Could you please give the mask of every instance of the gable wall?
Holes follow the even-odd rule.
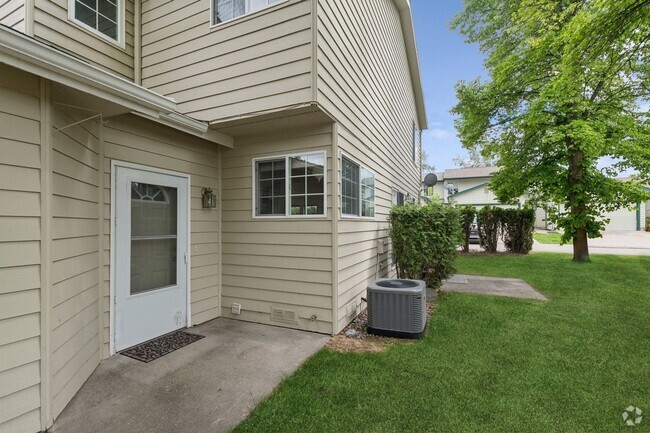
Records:
[[[376,239],[385,239],[388,213],[390,209],[393,188],[418,198],[420,181],[420,135],[416,136],[416,157],[414,162],[412,146],[413,122],[417,122],[415,103],[399,11],[392,0],[365,2],[350,0],[319,0],[317,21],[318,39],[318,101],[339,123],[337,142],[340,152],[351,157],[375,173],[376,195],[376,218],[370,221],[342,218],[338,225],[338,298],[336,333],[363,307],[360,299],[370,281],[377,275],[386,275],[389,269],[388,254],[377,255]],[[336,174],[337,184],[336,197],[340,206],[340,171]]]

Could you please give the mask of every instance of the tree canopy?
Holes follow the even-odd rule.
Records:
[[[492,158],[483,156],[479,149],[473,148],[468,149],[468,154],[466,159],[459,155],[453,158],[453,162],[461,168],[486,167],[495,165],[495,162]]]
[[[574,242],[574,260],[589,260],[587,237],[598,237],[604,225],[603,216],[605,212],[634,205],[650,198],[644,187],[650,180],[650,116],[641,106],[650,95],[650,0],[464,0],[464,8],[450,24],[471,43],[478,43],[486,57],[485,66],[491,77],[457,84],[458,103],[451,111],[458,115],[456,126],[464,146],[496,160],[501,169],[493,178],[491,187],[499,199],[505,202],[527,194],[534,204],[564,204],[567,210],[551,216],[564,231],[563,240]],[[638,174],[625,183],[614,179],[630,170]]]

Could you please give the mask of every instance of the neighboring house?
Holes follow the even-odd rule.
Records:
[[[498,171],[498,167],[477,167],[472,168],[448,169],[443,172],[435,173],[439,180],[433,188],[434,194],[440,197],[444,203],[452,203],[462,205],[472,205],[478,208],[487,205],[503,207],[515,207],[507,205],[500,204],[488,186],[492,174]],[[605,230],[610,231],[636,231],[645,229],[646,215],[650,216],[650,201],[646,204],[639,203],[634,209],[621,209],[603,215],[610,221]],[[547,211],[541,207],[536,209],[536,216],[535,227],[545,229],[554,229],[551,223],[547,222]],[[525,202],[525,198],[520,198],[520,206]]]
[[[644,231],[646,227],[646,216],[650,216],[650,200],[645,204],[640,202],[631,209],[625,208],[610,212],[605,213],[604,218],[609,220],[605,227],[605,231],[613,232],[616,231]],[[539,208],[536,211],[536,216],[535,227],[543,229],[552,230],[556,228],[551,223],[547,221],[547,210]],[[562,211],[564,207],[560,205],[558,210]]]
[[[100,362],[120,350],[178,328],[225,317],[331,334],[339,332],[364,306],[361,299],[370,280],[391,274],[385,228],[390,205],[401,197],[417,197],[420,189],[420,131],[427,128],[409,0],[266,0],[253,2],[241,0],[158,1],[6,0],[0,3],[0,94],[0,432],[34,432],[48,428]]]
[[[435,173],[438,180],[436,184],[433,188],[433,193],[442,199],[443,203],[452,203],[462,205],[472,205],[478,208],[488,205],[503,207],[513,207],[511,206],[500,204],[488,186],[492,173],[498,171],[498,167],[491,166],[489,167],[455,168]]]

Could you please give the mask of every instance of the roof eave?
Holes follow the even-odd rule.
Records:
[[[133,111],[139,112],[157,118],[161,113],[168,114],[174,112],[176,105],[174,100],[151,91],[122,78],[109,73],[43,43],[5,26],[0,25],[0,62],[24,71],[90,94],[123,106]]]

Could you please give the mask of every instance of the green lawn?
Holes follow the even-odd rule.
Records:
[[[523,278],[547,295],[551,301],[545,302],[462,294],[448,294],[442,297],[431,321],[428,336],[418,344],[395,346],[380,354],[344,354],[321,350],[291,376],[237,428],[236,432],[595,432],[650,432],[650,257],[592,256],[592,263],[574,264],[568,255],[539,253],[527,256],[465,256],[458,259],[458,272],[465,273]],[[621,412],[632,403],[644,411],[644,420],[635,430],[623,426]]]
[[[537,241],[544,244],[555,244],[559,245],[561,240],[561,234],[557,233],[534,233],[533,237]]]

